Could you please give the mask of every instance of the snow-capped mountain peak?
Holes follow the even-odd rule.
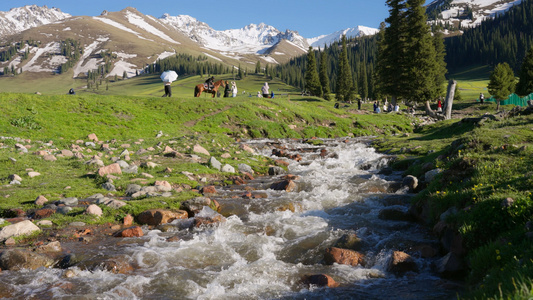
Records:
[[[257,24],[250,24],[242,28],[219,31],[212,28],[207,24],[187,15],[170,16],[169,14],[165,14],[159,20],[165,24],[173,27],[204,47],[224,52],[235,52],[245,54],[259,53],[260,54],[283,39],[288,40],[304,50],[308,47],[306,40],[300,36],[297,32],[287,30],[284,34],[272,26],[263,23]]]
[[[341,40],[342,36],[344,35],[348,38],[367,36],[376,34],[379,30],[378,29],[362,26],[357,26],[357,27],[340,30],[331,34],[327,35],[323,35],[318,37],[307,39],[308,42],[312,47],[317,48],[323,47],[325,45],[329,45],[334,42]]]
[[[40,7],[36,5],[28,5],[23,7],[13,8],[7,12],[0,12],[0,37],[17,33],[27,29],[63,20],[71,17],[71,15],[66,13],[61,12],[61,10],[57,8],[49,8],[46,6]]]

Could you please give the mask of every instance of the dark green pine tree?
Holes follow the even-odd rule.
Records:
[[[238,78],[242,80],[244,78],[243,71],[241,68],[241,66],[239,63],[238,72]]]
[[[353,92],[353,86],[351,69],[349,63],[347,53],[347,49],[346,36],[343,36],[342,39],[342,51],[341,51],[338,63],[337,83],[336,86],[336,101],[347,101],[351,99]]]
[[[408,80],[404,87],[403,92],[405,98],[416,101],[426,101],[437,98],[437,92],[436,73],[440,70],[439,65],[436,60],[436,55],[434,43],[427,20],[424,6],[425,0],[407,0],[406,20],[407,24],[407,37],[406,41],[407,49],[410,58],[407,63],[405,70]]]
[[[362,65],[360,70],[359,81],[359,93],[361,97],[361,98],[365,99],[369,97],[368,80],[367,71],[365,61],[360,64]]]
[[[261,71],[261,66],[260,61],[257,61],[255,68],[255,74],[259,74]]]
[[[444,42],[444,38],[440,28],[438,28],[436,32],[434,32],[433,36],[433,40],[435,49],[437,68],[435,71],[435,78],[436,92],[437,96],[445,95],[446,89],[445,85],[446,81],[447,65],[445,60],[446,52]]]
[[[327,64],[327,47],[324,47],[324,50],[321,52],[319,70],[319,75],[320,83],[322,87],[323,97],[326,101],[331,99],[330,94],[331,92],[330,87],[330,83],[328,75]]]
[[[533,93],[533,47],[531,47],[527,53],[525,58],[521,66],[519,77],[519,81],[516,87],[516,93],[521,96],[526,96]]]
[[[304,79],[305,79],[305,84],[306,88],[313,96],[322,97],[322,88],[317,70],[317,66],[315,57],[315,53],[312,47],[310,45],[307,56],[307,60],[306,71]]]
[[[499,63],[495,68],[491,74],[488,86],[488,90],[491,95],[497,100],[497,111],[499,111],[500,105],[500,100],[505,100],[508,96],[514,92],[515,88],[515,77],[513,72],[509,64],[505,63]]]
[[[406,33],[405,4],[403,0],[387,0],[386,2],[389,7],[389,17],[385,20],[388,26],[384,23],[381,24],[378,37],[377,86],[380,95],[392,97],[392,102],[395,103],[397,97],[403,96],[404,92],[404,87],[408,81],[406,71],[407,50],[406,43]]]

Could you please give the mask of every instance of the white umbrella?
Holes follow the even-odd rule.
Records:
[[[178,74],[175,71],[171,70],[170,71],[166,71],[161,74],[160,78],[165,82],[170,82],[174,81],[178,78]]]

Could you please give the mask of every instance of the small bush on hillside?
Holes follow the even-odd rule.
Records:
[[[16,127],[21,128],[26,128],[32,130],[38,130],[42,129],[42,126],[38,124],[35,120],[33,116],[26,116],[22,117],[16,118],[10,120],[10,124]]]

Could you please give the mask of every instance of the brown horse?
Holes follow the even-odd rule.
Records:
[[[195,87],[194,94],[195,97],[199,97],[201,94],[201,93],[205,91],[207,93],[212,93],[213,96],[212,97],[214,98],[216,94],[219,87],[221,86],[225,87],[225,84],[223,80],[219,80],[213,84],[214,86],[212,90],[206,89],[206,88],[204,84],[199,84]]]

